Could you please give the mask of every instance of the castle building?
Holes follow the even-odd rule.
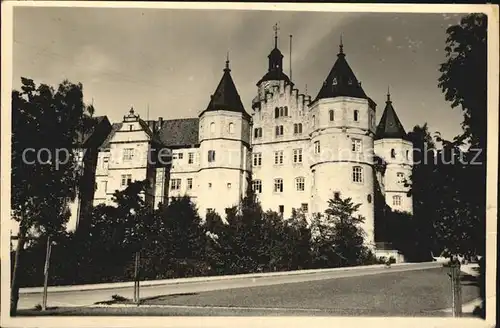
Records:
[[[389,95],[380,123],[376,125],[376,104],[365,92],[347,61],[341,44],[336,60],[315,98],[301,93],[283,70],[283,55],[278,48],[277,35],[275,44],[268,57],[268,70],[256,84],[256,95],[251,104],[251,113],[247,112],[240,98],[227,60],[221,79],[206,107],[197,118],[169,120],[143,120],[131,109],[121,122],[112,124],[110,132],[98,147],[95,169],[95,189],[91,198],[93,205],[104,204],[112,205],[112,195],[117,190],[123,190],[131,181],[148,179],[151,187],[145,194],[147,202],[154,207],[168,202],[171,197],[188,195],[197,206],[202,217],[211,209],[224,217],[226,208],[236,205],[245,194],[249,178],[264,210],[271,209],[289,218],[294,208],[309,214],[324,211],[332,197],[352,198],[353,203],[360,203],[359,214],[365,217],[366,243],[372,246],[375,242],[375,192],[380,190],[389,207],[395,210],[412,212],[412,199],[405,181],[410,178],[412,167],[412,146],[396,113]],[[158,152],[167,151],[172,160],[158,164]],[[377,170],[374,163],[378,160],[384,162],[384,170]]]

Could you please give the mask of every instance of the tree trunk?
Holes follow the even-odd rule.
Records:
[[[11,292],[10,315],[15,316],[17,311],[17,307],[19,298],[19,275],[21,264],[21,256],[24,250],[24,246],[26,239],[26,231],[21,228],[18,234],[18,241],[15,254],[14,265],[13,271],[11,279]]]

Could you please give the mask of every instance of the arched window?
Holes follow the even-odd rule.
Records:
[[[212,122],[210,124],[210,133],[215,133],[215,124],[216,123]]]
[[[356,123],[359,119],[359,112],[358,110],[354,110],[354,120]]]
[[[302,123],[298,123],[298,133],[301,134],[302,132]]]
[[[284,116],[288,116],[288,108],[286,105],[284,108]]]
[[[278,118],[280,114],[280,111],[278,107],[276,107],[275,110],[275,118]]]
[[[329,112],[329,117],[330,121],[334,121],[334,112],[335,111],[331,110]]]
[[[391,158],[394,158],[392,159],[396,158],[396,154],[395,149],[391,149]]]
[[[316,127],[316,117],[314,114],[312,117],[312,123],[313,127]]]
[[[363,171],[362,167],[358,166],[354,166],[353,169],[353,173],[352,178],[354,183],[355,182],[362,183],[363,181]]]
[[[280,115],[281,117],[284,116],[284,108],[282,107],[280,107]]]
[[[406,150],[406,159],[410,160],[409,159],[409,150]]]
[[[233,134],[234,132],[234,125],[233,123],[229,123],[229,128],[228,126],[229,134]]]

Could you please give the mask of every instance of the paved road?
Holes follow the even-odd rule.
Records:
[[[163,295],[194,293],[250,287],[280,285],[292,283],[316,281],[348,277],[385,274],[390,273],[428,269],[441,267],[441,264],[435,263],[424,263],[414,264],[407,266],[394,266],[390,268],[370,268],[348,271],[321,272],[292,275],[288,275],[254,278],[237,278],[226,280],[203,282],[195,282],[165,285],[141,287],[141,298],[148,298]],[[88,306],[103,301],[110,300],[113,295],[119,295],[128,298],[133,298],[133,287],[122,287],[100,290],[77,291],[65,292],[51,292],[49,287],[48,302],[48,306],[66,307],[69,306]],[[21,294],[18,307],[20,309],[29,309],[41,303],[42,299],[42,293],[35,293],[31,294]]]

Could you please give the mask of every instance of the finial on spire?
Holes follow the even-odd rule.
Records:
[[[230,70],[229,65],[229,61],[230,63],[229,58],[229,51],[227,51],[226,60],[225,71],[228,70]]]
[[[277,48],[278,33],[279,27],[278,28],[278,23],[275,23],[275,25],[273,27],[274,32],[275,36],[274,35],[275,43],[275,48]]]
[[[340,35],[339,53],[342,54],[343,54],[343,45],[342,32]]]
[[[129,112],[131,116],[134,115],[134,110],[132,105]]]
[[[390,102],[391,101],[390,96],[390,89],[388,84],[387,91],[387,102]]]

